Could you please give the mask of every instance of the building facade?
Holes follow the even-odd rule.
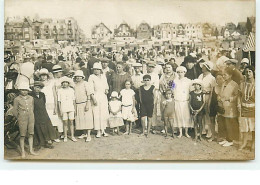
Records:
[[[137,39],[151,39],[153,30],[152,29],[148,23],[144,22],[143,22],[137,27],[136,34]]]
[[[107,40],[112,38],[113,36],[112,32],[105,24],[101,22],[100,24],[94,26],[91,31],[91,37],[92,39],[103,40]]]

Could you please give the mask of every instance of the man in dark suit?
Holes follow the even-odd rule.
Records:
[[[97,54],[94,50],[92,53],[92,55],[89,59],[87,64],[87,68],[90,74],[92,74],[92,70],[94,63],[98,62],[100,61],[96,58]]]

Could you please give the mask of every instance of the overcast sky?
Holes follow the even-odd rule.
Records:
[[[29,16],[33,17],[36,13],[42,18],[58,18],[73,17],[77,20],[79,25],[84,31],[87,36],[90,36],[90,31],[93,25],[103,22],[112,30],[124,20],[134,28],[144,20],[153,26],[154,25],[164,22],[180,23],[205,22],[211,22],[219,25],[223,25],[227,22],[232,22],[236,23],[242,21],[246,21],[247,16],[255,16],[255,0],[5,0],[5,17],[12,16]]]

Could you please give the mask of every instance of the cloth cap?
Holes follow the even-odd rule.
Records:
[[[33,85],[35,88],[35,86],[44,87],[44,84],[43,83],[39,81],[35,81]]]
[[[118,99],[119,98],[118,93],[119,92],[114,91],[112,92],[110,97],[113,98],[114,97]]]
[[[97,69],[102,70],[102,66],[101,63],[97,62],[95,64],[94,62],[93,69]]]
[[[200,86],[204,86],[202,84],[202,80],[198,79],[194,79],[192,82],[192,85],[197,84],[202,85]]]
[[[249,64],[249,59],[247,58],[243,58],[241,61],[241,63],[245,63]]]
[[[74,77],[78,77],[77,76],[84,78],[82,79],[85,79],[85,77],[82,70],[77,70],[74,75]]]

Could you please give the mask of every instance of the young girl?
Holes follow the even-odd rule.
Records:
[[[74,127],[73,122],[75,118],[74,117],[75,112],[76,108],[75,99],[75,94],[73,89],[69,87],[70,83],[71,85],[72,83],[71,79],[65,76],[61,78],[61,84],[62,88],[58,90],[58,95],[59,109],[62,115],[62,117],[64,124],[64,142],[67,142],[67,133],[68,125],[70,126],[71,136],[72,141],[76,142],[77,141],[75,137],[74,136]]]
[[[167,89],[165,92],[166,100],[165,99],[162,103],[162,111],[164,120],[165,136],[166,138],[168,134],[168,125],[169,123],[172,130],[172,137],[175,138],[174,131],[174,125],[173,127],[174,119],[173,121],[174,115],[174,100],[172,99],[173,93],[171,89]]]
[[[121,101],[117,100],[119,99],[118,94],[116,91],[113,91],[111,95],[111,101],[109,103],[109,109],[110,113],[109,124],[110,128],[113,128],[113,136],[115,132],[115,128],[117,128],[117,134],[120,135],[119,126],[123,126],[124,125],[122,117],[121,108],[122,104]]]
[[[29,151],[31,155],[38,155],[34,152],[33,148],[33,144],[34,126],[34,111],[33,113],[34,107],[34,101],[33,97],[29,96],[28,93],[30,91],[29,87],[29,83],[24,83],[24,82],[19,84],[18,89],[20,91],[20,95],[14,99],[13,112],[13,114],[17,119],[19,126],[20,137],[21,157],[25,159],[25,154],[24,143],[26,134],[30,135],[28,140],[29,142]]]
[[[205,102],[205,96],[202,91],[202,81],[198,79],[194,79],[196,80],[193,80],[194,91],[191,91],[190,94],[190,105],[191,113],[193,117],[194,122],[195,134],[195,140],[197,143],[198,136],[199,134],[199,139],[201,140],[202,130],[202,123],[203,113]],[[198,132],[199,130],[199,133]]]
[[[125,122],[126,126],[126,132],[123,134],[131,134],[132,124],[135,120],[136,120],[134,115],[135,111],[135,93],[131,88],[131,82],[130,80],[126,80],[125,83],[125,89],[124,89],[120,91],[120,95],[122,98],[122,112],[123,118]]]

